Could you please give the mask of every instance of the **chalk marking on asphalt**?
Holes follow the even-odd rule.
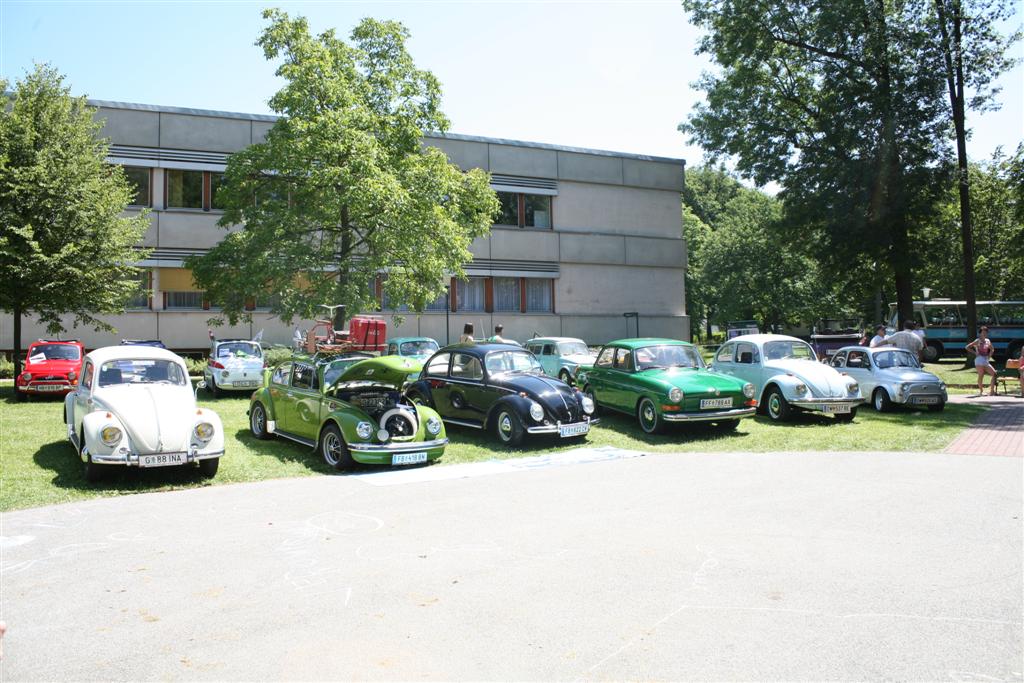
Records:
[[[38,563],[69,556],[84,552],[103,550],[112,547],[110,543],[94,542],[92,543],[81,543],[65,545],[49,550],[48,556],[4,564],[0,562],[0,573],[7,574],[15,574],[24,571]]]

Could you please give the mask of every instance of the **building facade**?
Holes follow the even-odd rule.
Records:
[[[421,316],[392,310],[391,301],[379,300],[391,336],[431,336],[443,343],[457,339],[465,323],[473,322],[477,337],[489,336],[495,324],[504,324],[506,338],[524,340],[535,335],[580,337],[593,344],[637,334],[689,339],[689,320],[685,313],[686,248],[681,227],[682,160],[451,134],[427,137],[425,143],[442,149],[462,169],[479,168],[490,172],[503,212],[489,235],[474,241],[466,280],[451,281],[451,296],[433,303]],[[117,342],[122,338],[162,339],[172,350],[200,350],[208,345],[208,319],[216,314],[183,265],[183,258],[208,250],[223,238],[226,229],[218,227],[218,186],[229,155],[263,139],[276,117],[134,104],[94,101],[110,142],[109,162],[121,164],[138,190],[132,211],[150,210],[150,225],[142,244],[151,249],[138,295],[123,314],[106,319],[118,330],[113,334],[71,328],[64,338],[80,338],[89,349]],[[309,320],[286,324],[268,312],[267,302],[253,301],[251,323],[215,328],[217,337],[250,337],[262,330],[264,341],[290,343],[295,329],[309,327]],[[0,318],[0,348],[13,348],[10,315]],[[46,334],[32,319],[23,320],[23,344]],[[392,312],[405,318],[397,323]]]

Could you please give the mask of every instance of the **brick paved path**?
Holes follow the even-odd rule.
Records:
[[[945,449],[946,453],[956,454],[1016,457],[1024,457],[1024,399],[1004,395],[996,396],[970,397],[959,395],[950,396],[950,402],[981,405],[989,407],[969,428],[965,430]]]

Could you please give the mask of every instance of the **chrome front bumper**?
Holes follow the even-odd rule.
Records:
[[[837,406],[844,405],[848,405],[852,408],[864,403],[866,399],[862,398],[850,399],[841,399],[830,398],[824,399],[791,400],[787,402],[791,405],[810,410],[819,410],[818,406],[829,405],[833,405]]]
[[[348,443],[347,447],[351,452],[366,455],[382,455],[430,450],[446,446],[448,442],[447,438],[434,439],[436,440],[417,442],[391,442],[386,444],[364,443]]]
[[[756,412],[756,407],[746,407],[720,411],[696,413],[671,413],[663,412],[661,418],[667,422],[697,422],[736,419],[753,416]]]
[[[108,454],[91,454],[93,464],[132,466],[139,466],[140,455],[170,455],[185,454],[188,463],[224,456],[225,450],[205,452],[192,451],[184,452],[149,453],[145,454],[118,451]],[[82,461],[87,463],[90,453],[86,447],[82,452]]]
[[[559,434],[561,426],[570,426],[582,423],[572,423],[564,425],[556,423],[552,425],[544,425],[529,427],[525,428],[528,434]],[[597,424],[601,421],[597,418],[592,418],[585,422],[590,426]]]

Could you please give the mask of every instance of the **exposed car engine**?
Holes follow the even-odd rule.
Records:
[[[400,391],[385,390],[378,387],[362,389],[340,389],[334,394],[337,398],[359,408],[376,421],[380,429],[386,430],[391,438],[413,437],[418,431],[418,418],[414,407],[400,402]]]

